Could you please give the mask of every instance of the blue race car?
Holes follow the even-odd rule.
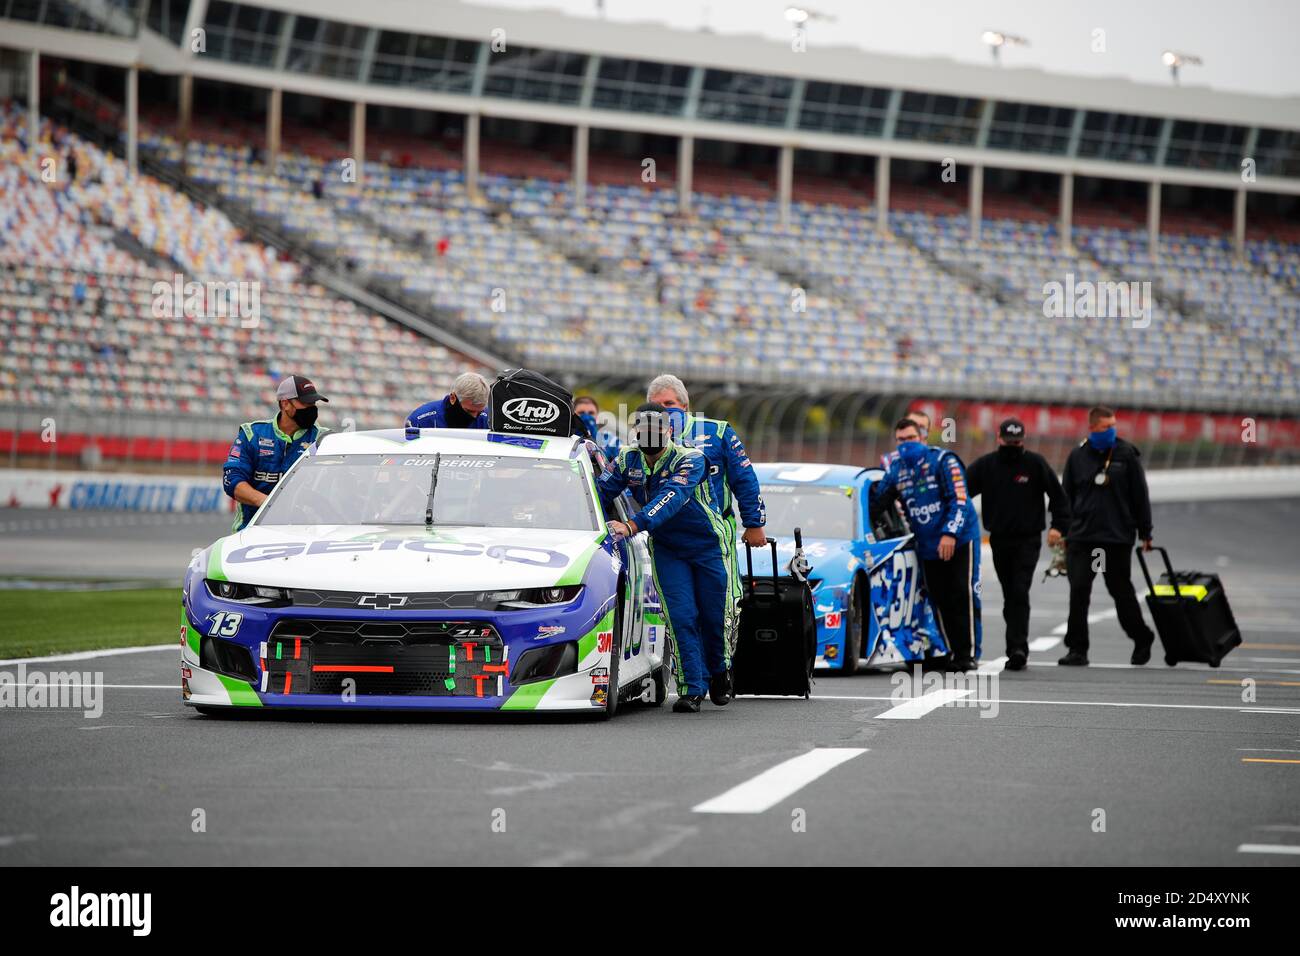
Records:
[[[182,699],[206,714],[226,708],[497,710],[555,710],[611,716],[623,700],[660,704],[665,696],[665,622],[643,542],[614,540],[605,527],[609,518],[628,520],[620,502],[604,515],[593,480],[603,461],[593,443],[575,438],[536,438],[469,430],[410,429],[330,434],[293,465],[246,527],[196,555],[184,579],[180,619]]]
[[[768,512],[767,533],[778,540],[778,560],[784,567],[794,555],[793,531],[797,526],[802,532],[818,626],[817,665],[851,674],[862,668],[908,665],[948,654],[939,630],[921,580],[920,565],[912,538],[901,516],[891,513],[877,535],[870,526],[867,507],[870,484],[884,476],[881,470],[846,465],[754,463]],[[753,553],[755,578],[771,573],[770,550],[760,548]]]

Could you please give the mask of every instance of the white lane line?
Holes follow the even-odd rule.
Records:
[[[1112,608],[1108,610],[1088,615],[1087,621],[1090,625],[1110,618],[1117,617],[1117,610]],[[1065,635],[1068,630],[1068,621],[1055,627],[1052,633],[1055,635]]]
[[[1176,709],[1230,711],[1248,713],[1284,714],[1291,715],[1300,714],[1300,708],[1280,708],[1246,707],[1234,705],[1171,704],[1136,702],[1103,702],[1087,701],[997,698],[997,704],[1051,705],[1067,707],[1084,706],[1127,708]],[[810,700],[877,701],[894,701],[894,697],[882,695],[815,695]]]
[[[84,688],[88,687],[97,688],[124,689],[163,689],[175,691],[179,689],[179,684],[168,684],[158,685],[148,684],[144,685],[136,684],[89,684],[80,682],[74,683],[57,682],[53,685],[48,682],[27,682],[19,683],[15,682],[9,685],[15,687],[39,687],[48,688],[55,687]]]
[[[1008,658],[1004,655],[984,662],[978,666],[976,673],[984,675],[995,675],[1001,673],[1005,668]]]
[[[1242,752],[1257,752],[1280,753],[1300,753],[1300,750],[1292,749],[1266,748],[1236,748]]]
[[[1062,636],[1043,636],[1035,638],[1029,642],[1028,648],[1032,652],[1044,652],[1050,650],[1062,642]]]
[[[1210,668],[1209,665],[1196,662],[1179,662],[1177,668],[1185,671],[1258,674],[1274,674],[1293,675],[1300,674],[1300,669],[1219,666],[1219,668]],[[1150,670],[1158,672],[1171,672],[1176,669],[1151,664],[1145,665],[1135,665],[1128,663],[1102,663],[1093,661],[1088,664],[1088,669],[1121,669]],[[1049,661],[1029,661],[1029,667],[1058,667],[1059,665]]]
[[[943,688],[930,691],[918,697],[910,698],[881,714],[876,714],[876,719],[917,719],[944,705],[973,694],[973,689]]]
[[[1238,847],[1238,853],[1259,854],[1300,855],[1300,845],[1243,844]]]
[[[692,807],[694,813],[761,813],[787,798],[841,764],[867,751],[867,748],[818,748],[780,763],[714,798]]]
[[[47,656],[0,660],[0,666],[4,666],[29,663],[38,663],[83,660],[110,656],[168,650],[179,651],[179,643],[173,642],[168,644],[128,647],[89,651]]]

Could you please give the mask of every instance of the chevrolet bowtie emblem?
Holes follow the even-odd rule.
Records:
[[[360,596],[357,601],[358,606],[383,610],[401,607],[407,603],[409,598],[405,595],[380,594],[369,594]]]

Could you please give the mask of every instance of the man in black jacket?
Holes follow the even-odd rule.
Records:
[[[1088,611],[1093,580],[1097,571],[1102,571],[1106,587],[1115,602],[1120,624],[1134,645],[1130,663],[1140,666],[1149,662],[1154,635],[1144,621],[1131,578],[1132,548],[1136,533],[1146,551],[1152,550],[1152,517],[1148,487],[1138,448],[1116,436],[1114,410],[1100,405],[1089,410],[1089,437],[1069,454],[1062,482],[1069,501],[1071,518],[1067,536],[1067,574],[1070,585],[1070,611],[1065,643],[1068,653],[1057,662],[1065,666],[1088,665]]]
[[[1052,520],[1048,538],[1049,547],[1058,543],[1069,525],[1068,506],[1057,475],[1043,456],[1024,448],[1025,426],[1019,419],[1010,418],[1000,423],[997,450],[976,460],[966,472],[970,497],[982,494],[982,522],[989,532],[994,565],[1003,593],[1003,615],[1006,627],[1007,670],[1021,670],[1027,665],[1030,611],[1029,591],[1040,552],[1042,531],[1046,523],[1045,494],[1050,504]]]

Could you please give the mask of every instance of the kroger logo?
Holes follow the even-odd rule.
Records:
[[[942,507],[940,502],[933,502],[922,507],[917,507],[912,501],[908,501],[908,510],[909,514],[914,521],[920,525],[924,525],[928,524],[933,516],[937,515],[941,512]]]
[[[522,425],[544,425],[555,421],[560,415],[559,407],[555,403],[545,400],[525,397],[512,399],[506,402],[502,408],[504,414],[509,420]]]

